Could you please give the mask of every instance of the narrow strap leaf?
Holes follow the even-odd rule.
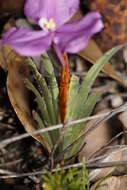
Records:
[[[36,77],[36,81],[40,87],[40,89],[42,92],[45,102],[47,109],[47,110],[49,114],[50,120],[51,118],[52,125],[55,125],[56,123],[57,118],[55,118],[54,109],[53,103],[52,100],[52,95],[49,88],[48,87],[48,86],[44,78],[38,71],[36,65],[32,62],[31,61],[30,65],[35,77]]]
[[[98,60],[97,61],[91,68],[88,72],[86,76],[85,76],[79,90],[78,96],[77,94],[74,104],[74,106],[72,116],[73,119],[78,119],[75,111],[76,109],[80,109],[80,108],[87,99],[88,95],[93,84],[97,76],[104,66],[116,52],[120,50],[123,46],[124,45],[121,45],[117,46],[113,48],[107,52]]]
[[[27,79],[26,78],[25,83],[27,88],[33,92],[36,98],[36,99],[38,106],[43,118],[44,118],[44,121],[45,125],[51,125],[51,124],[48,112],[46,106],[44,99],[40,94],[38,91],[31,82]]]
[[[40,128],[45,128],[45,126],[42,120],[42,119],[38,113],[34,111],[33,116],[35,120]],[[47,141],[50,147],[50,149],[51,151],[53,147],[51,146],[53,146],[51,138],[49,133],[47,132],[46,132],[42,134],[43,138]]]
[[[58,115],[59,110],[58,106],[58,102],[59,90],[57,81],[55,75],[54,71],[53,66],[49,57],[47,53],[46,53],[42,55],[43,67],[45,71],[45,74],[47,78],[47,80],[49,84],[49,86],[51,90],[53,102],[55,110],[56,118]],[[60,122],[58,121],[58,119],[56,123]]]
[[[73,110],[73,106],[75,101],[75,97],[77,96],[79,88],[79,77],[77,77],[77,76],[73,74],[71,78],[69,88],[69,92],[67,106],[67,112],[65,121],[68,121],[74,118],[71,118],[71,114]]]

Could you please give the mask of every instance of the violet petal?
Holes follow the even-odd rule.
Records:
[[[35,21],[36,22],[38,22],[40,18],[45,17],[46,19],[48,12],[48,4],[49,0],[26,0],[24,8],[24,14],[29,18]]]
[[[24,8],[24,12],[27,17],[37,22],[39,21],[39,19],[43,17],[48,19],[53,18],[57,26],[57,27],[63,24],[69,20],[76,12],[79,7],[79,0],[67,0],[69,1],[63,0],[26,0],[25,6]]]
[[[42,53],[48,49],[51,43],[51,37],[50,33],[47,32],[42,30],[36,31],[31,30],[23,27],[18,28],[12,27],[12,28],[3,34],[2,41],[3,45],[4,43],[8,44],[19,53],[26,56],[34,56],[38,55]]]
[[[60,48],[63,52],[75,53],[86,47],[87,44],[91,37],[98,32],[102,30],[103,26],[102,20],[101,19],[101,15],[97,12],[91,12],[86,15],[86,16],[79,20],[66,24],[62,26],[55,32],[54,43],[56,43]]]

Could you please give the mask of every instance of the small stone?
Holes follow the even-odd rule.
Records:
[[[117,95],[115,96],[111,99],[111,104],[113,108],[116,108],[122,105],[123,103],[123,99],[121,98],[122,97]]]

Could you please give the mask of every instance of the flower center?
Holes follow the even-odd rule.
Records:
[[[51,18],[49,20],[46,18],[42,17],[39,21],[38,24],[39,22],[40,27],[44,29],[44,30],[49,29],[47,30],[51,29],[49,30],[55,29],[56,25],[54,20],[55,19]]]

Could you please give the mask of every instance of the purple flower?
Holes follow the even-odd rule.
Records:
[[[76,53],[85,47],[92,36],[103,28],[103,24],[101,20],[101,15],[97,12],[91,12],[81,19],[74,21],[70,23],[67,23],[74,14],[75,14],[79,7],[79,0],[67,0],[69,1],[63,0],[26,0],[26,3],[24,9],[25,14],[28,18],[33,20],[39,25],[41,29],[37,31],[38,30],[33,30],[22,27],[19,28],[13,27],[5,33],[3,35],[2,40],[0,40],[1,43],[6,43],[10,45],[19,53],[23,55],[30,56],[35,56],[40,54],[47,50],[52,43],[55,43],[59,47],[62,52]]]

